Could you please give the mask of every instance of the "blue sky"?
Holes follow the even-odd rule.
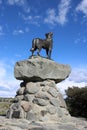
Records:
[[[64,94],[64,89],[65,89],[69,86],[77,86],[82,87],[86,85],[87,85],[87,31],[87,0],[75,0],[77,1],[71,0],[23,0],[0,0],[0,96],[9,97],[14,96],[16,91],[19,87],[20,82],[15,79],[13,74],[15,62],[21,60],[28,59],[28,58],[31,54],[30,50],[33,38],[39,37],[43,39],[45,38],[45,33],[48,32],[52,31],[54,35],[53,36],[53,46],[52,59],[56,62],[64,64],[68,64],[72,67],[72,71],[68,79],[57,85]],[[45,56],[45,52],[44,50],[40,54]]]

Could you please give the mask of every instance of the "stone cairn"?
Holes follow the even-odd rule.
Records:
[[[70,120],[70,114],[68,113],[66,105],[62,95],[59,91],[57,87],[56,88],[56,83],[58,83],[67,78],[69,75],[71,71],[71,69],[69,65],[65,65],[57,63],[51,60],[37,56],[34,56],[28,59],[23,61],[21,61],[16,63],[14,69],[14,75],[16,79],[21,80],[22,80],[22,84],[21,82],[20,87],[16,93],[15,99],[14,102],[10,107],[7,113],[7,117],[10,118],[24,118],[30,121],[31,122],[45,122],[43,123],[52,122],[57,122]]]

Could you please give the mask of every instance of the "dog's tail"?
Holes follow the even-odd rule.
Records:
[[[36,39],[33,39],[32,42],[32,49],[31,47],[30,51],[34,51],[35,47],[35,45]]]

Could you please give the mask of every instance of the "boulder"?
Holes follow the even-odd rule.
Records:
[[[23,95],[19,95],[21,94],[19,93],[18,92],[15,98],[15,101],[11,106],[7,113],[7,117],[10,118],[24,118],[30,121],[37,122],[46,122],[44,123],[51,122],[56,122],[64,120],[70,120],[70,114],[68,113],[66,105],[62,95],[59,91],[54,83],[55,82],[51,80],[47,81],[49,80],[41,82],[28,82],[22,87],[25,87],[25,91],[24,91]],[[21,84],[20,87],[21,89]]]
[[[54,60],[48,60],[50,59],[43,58],[39,56],[34,56],[29,59],[22,61],[16,62],[14,69],[14,75],[16,79],[30,82],[34,82],[41,81],[39,82],[43,81],[48,80],[48,79],[53,80],[57,83],[58,83],[67,78],[69,75],[71,71],[71,69],[69,65],[60,64],[53,61]]]
[[[26,112],[30,111],[31,107],[31,104],[30,106],[29,102],[23,100],[23,101],[20,102],[21,107],[23,108],[25,112]]]
[[[14,74],[16,79],[21,80],[23,80],[21,84],[20,82],[20,87],[16,93],[15,99],[13,104],[11,106],[7,113],[7,117],[10,118],[24,118],[30,121],[31,122],[35,122],[35,123],[39,122],[43,122],[45,123],[50,122],[48,123],[54,122],[55,123],[63,121],[65,122],[67,120],[68,122],[71,118],[71,117],[68,111],[64,100],[63,97],[57,88],[56,83],[57,83],[67,78],[69,75],[71,71],[71,69],[69,65],[60,64],[55,62],[52,60],[40,57],[41,56],[35,56],[23,61],[16,62],[14,69]]]

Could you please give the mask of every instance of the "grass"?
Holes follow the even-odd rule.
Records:
[[[12,102],[11,98],[7,100],[8,99],[0,98],[1,99],[3,100],[0,100],[0,116],[5,116],[9,108],[12,103]]]

